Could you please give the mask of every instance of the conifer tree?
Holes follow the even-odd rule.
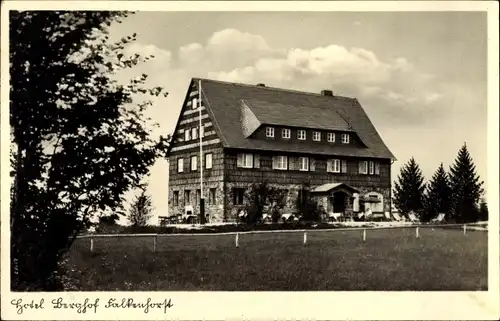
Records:
[[[412,156],[409,162],[402,167],[398,180],[395,184],[394,197],[394,201],[395,205],[400,212],[405,215],[412,211],[419,213],[421,213],[423,209],[423,196],[425,188],[424,179],[421,170]]]
[[[428,221],[434,218],[441,213],[445,213],[447,218],[449,218],[450,209],[451,205],[451,190],[447,174],[444,169],[442,162],[439,167],[434,174],[430,182],[427,184],[425,202],[425,210],[423,213],[422,221]]]
[[[465,142],[459,151],[456,159],[450,170],[450,184],[452,192],[452,214],[454,219],[458,222],[470,222],[477,221],[479,217],[479,213],[478,204],[483,193],[482,182],[477,174],[473,160],[467,149],[466,143]]]

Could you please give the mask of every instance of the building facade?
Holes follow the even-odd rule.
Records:
[[[252,183],[267,181],[271,186],[281,189],[285,195],[283,211],[293,213],[301,190],[307,187],[328,214],[354,215],[368,210],[380,215],[391,210],[391,165],[395,158],[384,143],[357,99],[333,95],[331,91],[325,90],[318,94],[267,87],[263,84],[253,85],[238,84],[204,79],[192,79],[176,126],[168,153],[169,165],[169,215],[185,215],[187,211],[199,216],[201,192],[205,200],[205,213],[211,222],[234,221],[246,202],[245,194]],[[203,176],[203,190],[199,183]],[[200,150],[200,134],[202,145]]]

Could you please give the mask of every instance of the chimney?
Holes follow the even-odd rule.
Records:
[[[263,83],[259,83],[255,86],[264,87],[265,87],[265,84]]]
[[[321,91],[321,95],[326,96],[333,96],[333,94],[332,90],[325,90],[327,89]]]

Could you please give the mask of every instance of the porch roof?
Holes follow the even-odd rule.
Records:
[[[332,192],[339,189],[346,189],[350,191],[352,193],[359,193],[359,190],[351,186],[344,183],[328,183],[321,185],[317,186],[312,189],[311,190],[312,193],[319,193]]]

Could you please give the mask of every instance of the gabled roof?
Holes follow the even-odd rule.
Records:
[[[242,100],[254,114],[261,124],[291,126],[316,129],[332,130],[351,131],[350,124],[339,114],[337,110],[333,110],[330,106],[323,104],[315,106],[311,104],[295,103],[294,104],[281,102],[265,101],[251,98]]]
[[[200,81],[203,101],[224,147],[229,148],[318,154],[360,157],[368,157],[396,159],[384,143],[357,99],[337,96],[325,96],[318,94],[268,87],[233,83],[197,78],[193,78],[189,88]],[[354,131],[366,147],[361,147],[306,143],[302,142],[281,140],[271,141],[248,138],[248,133],[254,131],[260,124],[270,124],[348,131]],[[252,112],[244,116],[251,120],[248,129],[242,128],[242,121],[245,107]]]
[[[351,186],[344,183],[328,183],[315,187],[310,191],[313,193],[319,193],[330,192],[339,189],[346,189],[352,192],[353,193],[359,193],[359,190]]]

